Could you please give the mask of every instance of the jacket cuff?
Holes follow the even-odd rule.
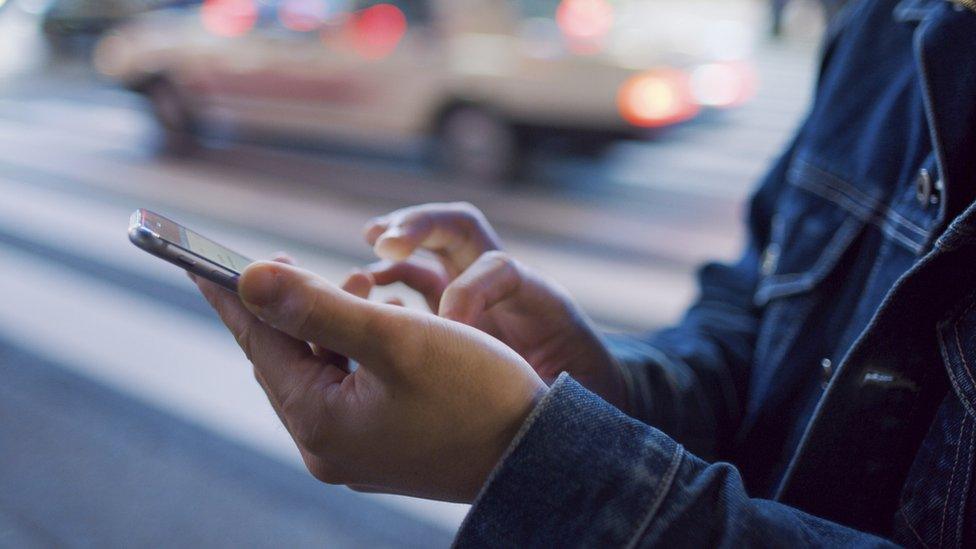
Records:
[[[662,351],[633,336],[621,334],[604,334],[603,338],[624,381],[626,392],[626,412],[633,417],[649,425],[660,426],[667,423],[672,414],[668,413],[667,407],[671,404],[673,385],[671,361]]]
[[[674,479],[683,455],[682,447],[664,434],[622,413],[563,374],[555,382],[527,419],[498,466],[492,473],[462,525],[455,543],[457,547],[549,545],[555,540],[571,541],[576,546],[624,546],[639,538],[658,510]]]

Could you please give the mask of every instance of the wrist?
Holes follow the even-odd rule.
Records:
[[[528,391],[527,398],[521,399],[522,405],[514,410],[513,414],[505,414],[509,419],[503,422],[501,426],[485,444],[477,447],[474,454],[480,458],[481,466],[476,468],[476,472],[472,479],[472,483],[463,490],[463,497],[465,502],[472,503],[489,480],[494,470],[498,468],[507,456],[517,444],[525,431],[531,423],[536,411],[550,388],[541,379],[537,379],[538,383]]]

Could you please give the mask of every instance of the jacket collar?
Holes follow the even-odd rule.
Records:
[[[896,21],[905,22],[920,22],[926,18],[931,12],[948,2],[960,7],[976,11],[976,0],[901,0],[895,7],[893,11],[893,15]]]
[[[969,206],[976,198],[976,56],[971,55],[976,49],[976,14],[962,8],[962,4],[941,0],[902,0],[895,9],[895,17],[905,21],[916,21],[918,25],[914,35],[914,48],[931,136],[944,186],[945,198],[942,203],[944,221],[949,221]]]

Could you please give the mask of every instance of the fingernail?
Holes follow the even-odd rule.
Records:
[[[279,291],[279,277],[276,269],[265,267],[259,267],[251,272],[247,272],[243,281],[246,283],[240,285],[240,293],[243,300],[253,305],[260,307],[264,307],[269,305],[277,300]]]

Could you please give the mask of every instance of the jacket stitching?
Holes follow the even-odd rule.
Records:
[[[968,416],[964,415],[960,428],[959,434],[956,445],[956,453],[953,466],[952,471],[947,488],[943,509],[939,537],[939,547],[943,546],[945,524],[947,515],[948,505],[955,479],[958,466],[963,435]]]
[[[677,445],[674,457],[665,475],[662,479],[659,485],[660,489],[651,504],[650,508],[627,544],[624,548],[631,549],[637,546],[644,532],[646,531],[668,492],[669,492],[681,463],[684,451],[682,445]]]
[[[817,264],[806,272],[771,275],[761,282],[756,294],[754,301],[761,305],[773,299],[813,289],[824,275],[831,271],[831,267],[835,265],[837,259],[845,253],[861,225],[855,218],[850,218],[836,231],[835,235],[827,245],[827,251],[817,260]]]
[[[901,243],[914,253],[921,252],[922,244],[897,231],[897,227],[891,223],[890,219],[884,217],[876,210],[868,210],[864,206],[853,201],[848,197],[830,187],[813,185],[807,183],[797,182],[796,185],[835,203],[859,218],[876,226],[886,235]]]
[[[908,528],[919,542],[921,543],[923,547],[927,549],[930,547],[920,535],[911,523],[907,515],[903,506],[899,509],[899,513]]]
[[[953,323],[954,338],[956,345],[963,368],[973,387],[976,387],[976,381],[970,368],[962,348],[961,337],[959,330],[959,322],[958,320]],[[959,391],[959,397],[969,412],[974,412],[968,398],[966,398],[967,392],[962,390],[962,388],[954,383]],[[974,300],[963,312],[960,317],[967,315],[973,308],[976,303]],[[954,377],[951,366],[949,363],[949,370],[950,378]],[[976,412],[972,414],[976,417]]]
[[[870,207],[878,216],[905,228],[910,231],[923,238],[928,236],[928,232],[910,220],[903,216],[890,206],[877,201],[873,203],[865,206]],[[826,186],[830,187],[830,184],[825,182]],[[842,189],[835,188],[835,190],[842,191]]]
[[[830,172],[820,168],[813,163],[803,159],[797,160],[805,168],[817,176],[818,182],[831,188],[854,196],[848,197],[852,200],[867,208],[876,209],[880,202],[879,200],[869,195]]]
[[[970,436],[969,453],[966,461],[971,465],[967,470],[965,479],[963,482],[963,494],[960,495],[964,497],[972,475],[972,469],[974,445],[976,442],[976,434],[972,428],[969,432]],[[955,546],[960,546],[962,539],[962,529],[964,518],[965,503],[963,500],[957,507],[958,510],[957,515]]]
[[[928,237],[928,232],[877,199],[865,193],[845,180],[806,161],[799,160],[808,168],[822,177],[820,183],[841,193],[845,193],[856,196],[848,197],[855,202],[859,196],[862,200],[860,206],[883,215],[880,215],[891,220],[922,237]]]
[[[952,359],[945,335],[940,333],[940,346],[942,350],[943,358],[947,372],[947,376],[953,388],[957,395],[959,401],[966,411],[976,417],[976,410],[974,410],[967,399],[961,397],[965,394],[957,379],[955,372],[950,363]],[[945,322],[940,325],[940,330],[945,330]]]
[[[805,285],[812,283],[808,280],[817,278],[823,271],[827,271],[832,264],[845,252],[849,245],[860,224],[852,224],[849,219],[836,231],[835,235],[827,245],[827,251],[817,260],[817,264],[812,268],[804,272],[771,275],[767,280],[781,284],[791,284],[795,283]]]

